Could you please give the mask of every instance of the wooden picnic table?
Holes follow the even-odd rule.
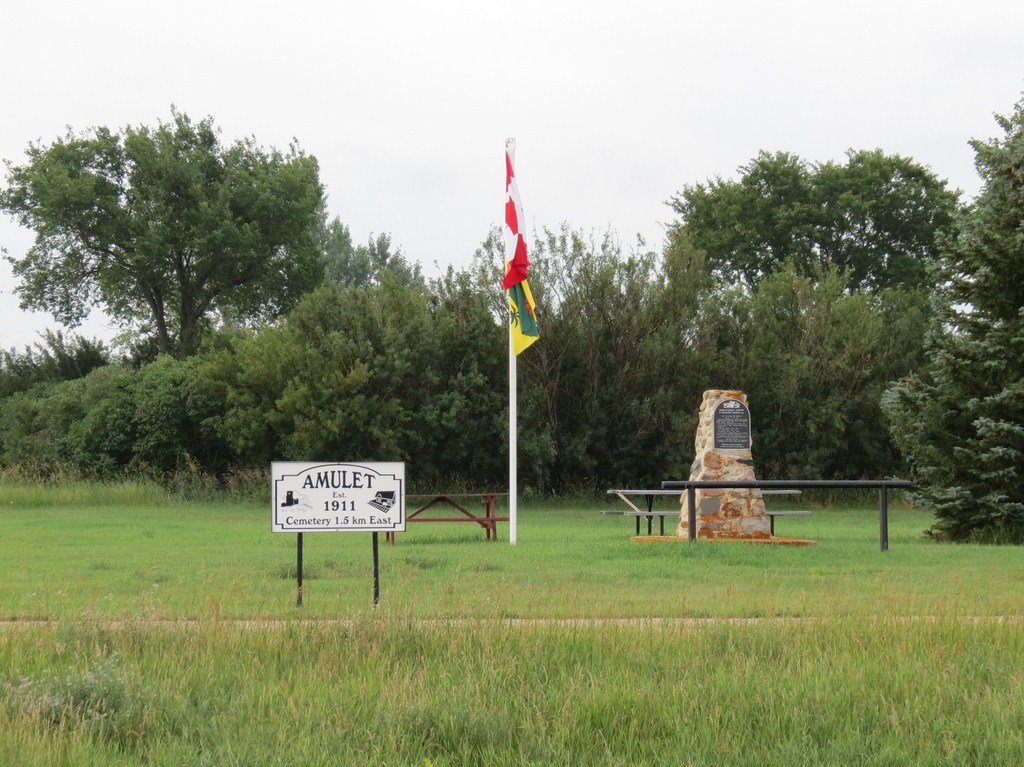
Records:
[[[497,523],[510,520],[507,516],[500,517],[496,515],[496,497],[506,497],[508,493],[485,493],[460,493],[410,494],[405,496],[406,501],[412,500],[423,501],[415,510],[407,513],[405,519],[407,523],[422,522],[470,522],[477,523],[485,529],[486,540],[497,540]],[[473,499],[483,504],[483,514],[475,513],[467,507]],[[427,512],[442,508],[451,509],[458,513],[449,512],[446,516],[435,516]],[[388,531],[385,536],[388,543],[395,544],[395,531]]]

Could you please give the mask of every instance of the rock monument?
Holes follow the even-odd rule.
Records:
[[[690,475],[690,480],[755,480],[751,448],[751,424],[746,395],[742,391],[724,390],[709,390],[704,392],[695,442],[696,456]],[[696,538],[770,540],[770,529],[761,492],[755,489],[712,489],[696,489]],[[687,496],[685,490],[681,499],[681,515],[677,535],[684,538],[689,536]]]

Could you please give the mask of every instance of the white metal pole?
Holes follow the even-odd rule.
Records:
[[[509,339],[509,534],[510,545],[515,545],[517,541],[517,387],[517,360],[513,344],[512,325],[512,318],[510,313],[508,325]],[[515,139],[506,139],[506,150],[514,168],[515,154]],[[506,251],[506,264],[512,255]],[[523,226],[521,221],[518,226]]]
[[[517,541],[517,359],[513,347],[511,321],[510,317],[509,326],[509,524],[510,544],[515,545]]]

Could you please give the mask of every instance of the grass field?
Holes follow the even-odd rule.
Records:
[[[602,506],[521,505],[518,545],[485,542],[482,530],[472,525],[411,525],[394,546],[380,545],[381,603],[372,608],[372,549],[368,533],[306,535],[304,606],[295,606],[295,535],[270,533],[269,509],[257,504],[180,504],[132,487],[70,488],[49,492],[0,485],[3,548],[0,610],[0,765],[716,765],[885,764],[1016,765],[1024,763],[1024,573],[1020,548],[938,545],[922,538],[929,517],[907,507],[890,510],[890,551],[879,552],[877,508],[817,508],[810,517],[780,519],[778,534],[818,540],[812,549],[723,543],[634,543],[632,520],[598,515]]]

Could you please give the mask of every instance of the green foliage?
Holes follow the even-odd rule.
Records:
[[[26,165],[10,167],[0,206],[37,232],[36,244],[15,266],[22,301],[74,322],[97,299],[120,323],[136,328],[132,364],[92,369],[106,360],[101,349],[48,337],[46,349],[0,357],[0,462],[31,472],[174,476],[198,491],[235,472],[258,471],[276,459],[406,460],[420,486],[491,487],[505,483],[507,467],[507,300],[499,287],[505,256],[500,230],[491,231],[468,270],[453,270],[429,284],[384,233],[356,246],[346,225],[325,215],[315,160],[297,150],[264,152],[249,139],[225,147],[209,119],[196,124],[174,111],[171,123],[113,133],[103,128],[29,149]],[[923,337],[936,329],[929,266],[957,208],[957,196],[924,167],[878,151],[850,152],[845,163],[810,164],[791,154],[761,154],[741,170],[741,179],[688,186],[670,202],[679,215],[660,254],[640,242],[625,248],[613,232],[587,235],[563,225],[534,235],[531,281],[542,339],[519,358],[519,475],[526,494],[600,491],[612,485],[642,485],[688,475],[701,392],[709,388],[744,389],[753,409],[755,463],[760,477],[849,478],[899,473],[903,467],[878,402],[888,384],[925,364]],[[962,424],[939,407],[932,433],[977,431],[992,462],[1016,457],[1018,435],[1003,415],[1018,406],[1010,365],[1005,390]],[[958,339],[977,318],[1021,303],[995,286],[1017,266],[1012,258],[993,261],[958,289],[954,268],[944,279],[961,309],[948,321]],[[988,222],[960,234],[979,253],[989,250]],[[1013,320],[1005,320],[986,345],[1017,345]],[[1001,354],[980,346],[969,353],[981,370]],[[982,374],[957,370],[957,386],[970,387]],[[1003,493],[1003,467],[986,484]],[[904,433],[917,427],[891,408]],[[927,373],[912,385],[931,386]]]
[[[198,375],[199,362],[192,359],[181,361],[163,355],[134,375],[127,390],[134,441],[131,450],[131,465],[152,467],[167,472],[183,469],[195,462],[217,475],[227,468],[229,453],[218,435],[222,416],[222,405],[212,388]]]
[[[1012,116],[998,118],[1005,138],[974,142],[976,164],[984,183],[982,192],[944,249],[938,280],[942,296],[944,328],[931,336],[927,349],[930,363],[917,375],[907,378],[887,392],[886,407],[893,422],[893,433],[922,486],[921,498],[936,511],[937,521],[931,532],[939,538],[1024,542],[1024,287],[1018,277],[1024,269],[1024,105],[1021,100]]]
[[[500,360],[500,339],[482,306],[451,278],[433,304],[423,288],[401,284],[390,272],[385,272],[381,283],[364,289],[327,285],[307,297],[280,327],[249,335],[209,358],[205,377],[221,388],[227,409],[222,432],[243,462],[260,464],[279,459],[410,460],[419,481],[466,476],[489,483],[499,477],[503,462],[494,456],[495,397],[487,394],[499,389],[496,360]]]
[[[957,208],[957,195],[927,169],[908,159],[878,151],[849,151],[846,164],[826,163],[815,166],[790,153],[763,153],[742,168],[739,181],[719,179],[686,187],[670,201],[696,247],[706,252],[709,267],[725,279],[755,286],[784,262],[791,262],[800,274],[808,277],[833,266],[843,273],[848,287],[876,292],[890,287],[919,288],[926,284],[928,264],[935,259],[937,236],[947,229]]]
[[[468,273],[449,270],[446,276],[432,285],[431,310],[433,324],[434,346],[430,362],[436,371],[436,387],[414,420],[425,438],[427,453],[420,460],[429,458],[430,479],[435,483],[459,477],[473,489],[479,489],[480,483],[501,486],[508,471],[507,429],[508,419],[507,374],[507,333],[504,327],[495,322],[489,310],[489,292],[474,290]]]
[[[389,271],[396,280],[405,285],[424,285],[420,264],[411,264],[399,250],[392,252],[390,235],[384,234],[369,237],[366,245],[354,246],[349,228],[336,217],[328,222],[325,216],[320,235],[320,242],[324,255],[326,280],[344,286],[365,287],[380,283],[385,270]]]
[[[102,341],[88,340],[80,336],[74,336],[68,339],[59,331],[45,330],[43,342],[39,342],[19,353],[16,349],[0,351],[0,400],[16,392],[25,390],[37,383],[70,380],[84,376],[93,370],[111,363],[110,354]]]
[[[721,306],[717,364],[713,377],[722,387],[745,390],[751,405],[754,434],[753,452],[760,475],[766,478],[852,478],[885,474],[898,469],[898,460],[888,440],[887,430],[880,426],[879,396],[895,375],[906,373],[908,362],[889,352],[892,345],[913,351],[920,345],[919,336],[901,335],[886,326],[895,301],[909,298],[900,291],[888,291],[879,296],[846,291],[844,278],[833,268],[813,279],[799,275],[791,264],[785,264],[760,282],[756,290],[732,289],[710,294],[708,300]]]
[[[828,477],[845,474],[847,417],[850,413],[850,397],[862,394],[870,368],[870,359],[883,328],[864,294],[844,296],[842,278],[833,270],[816,282],[799,276],[791,269],[784,269],[763,280],[752,299],[743,389],[751,400],[757,431],[755,450],[767,476]]]
[[[300,296],[323,279],[323,260],[314,234],[324,205],[316,161],[292,146],[288,153],[262,150],[249,138],[224,146],[210,118],[194,123],[185,115],[172,110],[172,122],[155,127],[125,128],[120,135],[102,127],[81,135],[71,133],[47,146],[30,144],[25,165],[8,164],[8,187],[0,193],[0,208],[37,233],[35,243],[22,258],[10,257],[23,307],[50,311],[63,324],[75,325],[92,305],[101,304],[109,317],[156,342],[157,351],[181,358],[195,353],[214,314],[244,321],[272,318],[294,305]]]
[[[210,389],[198,378],[196,360],[179,361],[164,356],[137,372],[115,365],[100,368],[80,379],[52,384],[41,384],[28,391],[11,396],[0,404],[3,465],[56,470],[63,467],[98,476],[127,470],[177,471],[196,463],[213,474],[226,470],[228,454],[216,433],[222,408]]]
[[[680,419],[696,413],[690,402],[699,401],[700,379],[692,373],[701,368],[698,296],[703,277],[698,254],[679,246],[660,259],[640,242],[628,256],[612,232],[595,239],[564,225],[558,230],[543,230],[531,248],[531,286],[538,308],[541,340],[518,358],[520,476],[529,489],[543,491],[605,487],[618,483],[655,482],[667,472],[678,473],[692,461],[692,445],[682,445],[671,436]],[[491,291],[493,313],[504,323],[505,314],[499,276],[504,260],[499,233],[493,232],[476,255],[475,276],[480,291]]]
[[[928,271],[957,209],[957,195],[926,169],[905,158],[874,151],[849,152],[846,163],[810,164],[792,154],[762,154],[742,169],[739,181],[721,180],[687,187],[670,202],[682,219],[669,231],[669,242],[685,242],[705,255],[707,266],[719,284],[707,292],[701,304],[702,322],[715,339],[716,359],[707,387],[743,389],[750,399],[755,432],[754,456],[762,475],[818,478],[872,476],[899,472],[901,464],[887,431],[878,400],[890,381],[908,374],[923,358],[923,338],[936,322],[929,298],[933,287]]]
[[[63,382],[37,384],[29,390],[12,395],[0,403],[0,441],[3,447],[3,462],[5,466],[21,465],[31,470],[54,471],[74,463],[69,437],[73,429],[82,423],[93,408],[102,406],[118,384],[131,374],[123,367],[111,365],[93,371],[84,378]],[[105,446],[108,451],[116,451],[122,442],[117,434],[106,434]],[[96,466],[97,470],[103,471],[104,466]]]
[[[613,485],[654,484],[667,477],[688,477],[700,394],[709,387],[742,388],[750,395],[755,423],[755,457],[761,477],[872,477],[899,466],[878,413],[878,393],[920,356],[918,339],[931,317],[922,293],[892,288],[874,295],[849,291],[836,269],[823,270],[813,280],[786,264],[753,289],[719,287],[686,232],[676,229],[661,257],[639,246],[627,255],[611,232],[595,239],[565,227],[543,231],[533,244],[533,279],[544,340],[519,358],[519,472],[526,493],[592,492]],[[213,335],[202,356],[181,364],[165,356],[134,371],[124,368],[77,383],[36,389],[3,404],[5,465],[51,465],[103,474],[150,469],[187,476],[194,470],[224,477],[229,469],[265,467],[272,459],[407,460],[420,486],[492,487],[504,483],[507,469],[507,347],[500,239],[495,232],[479,249],[472,271],[450,271],[426,289],[384,268],[370,285],[323,285],[276,326]]]

